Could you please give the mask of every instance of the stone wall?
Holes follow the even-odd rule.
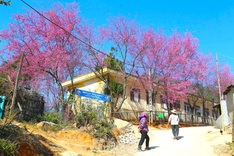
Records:
[[[14,109],[14,113],[18,113],[17,118],[19,120],[23,120],[27,121],[34,120],[39,116],[42,116],[44,112],[44,106],[45,102],[43,96],[41,95],[37,92],[29,90],[27,90],[24,88],[19,88],[18,91],[15,105]]]

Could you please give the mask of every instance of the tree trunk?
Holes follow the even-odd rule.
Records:
[[[203,109],[203,113],[202,111],[203,116],[202,121],[203,125],[205,122],[205,103],[204,99],[202,105]]]

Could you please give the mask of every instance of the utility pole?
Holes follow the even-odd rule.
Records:
[[[224,114],[222,110],[222,97],[221,93],[220,80],[219,74],[218,63],[218,55],[216,52],[216,68],[217,74],[218,84],[219,94],[219,98],[221,109],[221,111],[222,115],[221,113],[222,117],[222,128],[224,131]]]
[[[17,74],[15,83],[14,90],[13,94],[12,101],[10,108],[10,116],[12,112],[15,104],[15,100],[17,95],[18,83],[21,70],[24,56],[24,52],[23,52],[20,59],[20,65],[19,65]]]

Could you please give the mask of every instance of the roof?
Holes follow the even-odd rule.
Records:
[[[212,107],[215,108],[220,108],[221,107],[220,104],[216,104]]]
[[[229,85],[224,91],[223,94],[226,95],[227,95],[227,94],[231,89],[232,88],[234,87],[234,84]]]
[[[73,83],[74,85],[88,80],[98,77],[97,76],[96,74],[98,73],[95,74],[95,72],[91,72],[89,73],[88,73],[78,76],[73,79]],[[103,72],[102,70],[103,75],[115,73],[115,75],[117,71],[116,71],[112,69],[107,68],[103,68]],[[71,85],[71,80],[68,80],[62,83],[63,88],[64,87],[70,87]]]

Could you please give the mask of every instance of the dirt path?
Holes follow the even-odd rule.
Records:
[[[94,156],[107,156],[111,155],[116,156],[156,156],[169,156],[173,155],[178,156],[216,156],[214,148],[222,147],[218,145],[224,145],[229,142],[230,143],[232,139],[230,134],[225,133],[222,135],[220,134],[219,129],[214,129],[216,128],[209,126],[204,127],[190,127],[180,128],[180,135],[179,140],[173,140],[171,129],[159,130],[161,129],[150,128],[149,137],[150,135],[150,146],[151,150],[149,151],[137,152],[137,144],[133,145],[128,145],[122,144],[118,146],[112,151],[96,154],[98,153],[85,153],[85,151],[81,152],[82,156],[87,156],[85,155]],[[135,133],[139,139],[140,136],[139,133]],[[133,125],[134,129],[137,128]],[[145,147],[144,143],[142,147]],[[225,156],[229,156],[227,153]]]
[[[184,156],[215,156],[214,150],[213,146],[214,148],[215,145],[224,144],[228,142],[231,142],[231,134],[226,134],[225,132],[222,136],[219,132],[219,130],[209,126],[205,127],[198,127],[180,128],[180,135],[179,140],[173,140],[172,138],[172,134],[171,130],[160,130],[154,129],[149,132],[150,139],[150,146],[151,150],[149,151],[140,152],[136,152],[135,156],[149,156],[158,155],[169,156],[173,155]]]
[[[137,144],[132,145],[120,144],[115,148],[109,151],[103,151],[93,152],[91,145],[92,144],[86,135],[74,130],[67,131],[63,131],[55,134],[45,132],[37,128],[32,129],[28,126],[28,130],[32,131],[36,134],[42,135],[49,143],[45,144],[51,148],[56,154],[66,152],[61,156],[68,156],[75,155],[79,154],[83,156],[111,156],[109,155],[118,156],[158,156],[169,156],[173,155],[177,156],[216,156],[214,152],[214,147],[217,149],[226,143],[230,143],[232,139],[230,134],[225,133],[225,131],[223,135],[220,134],[219,129],[214,129],[216,128],[209,126],[204,127],[188,127],[180,128],[180,135],[179,140],[172,140],[172,134],[171,129],[166,129],[162,130],[154,128],[150,128],[149,137],[150,135],[150,146],[151,150],[149,151],[137,152]],[[132,128],[137,138],[140,138],[140,134],[137,130],[137,126],[132,125],[131,129]],[[221,153],[223,153],[223,149],[219,149]],[[145,146],[143,143],[143,149]]]

